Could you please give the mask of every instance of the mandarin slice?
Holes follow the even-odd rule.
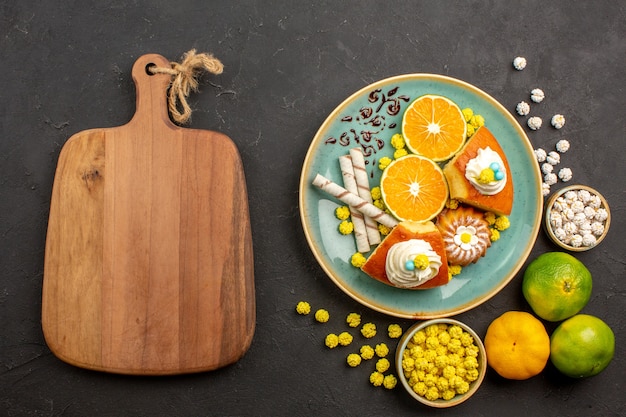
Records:
[[[421,222],[432,219],[443,209],[448,198],[448,188],[442,169],[433,161],[423,156],[411,154],[393,161],[383,172],[380,184],[381,192],[384,203],[393,216],[402,221],[411,220]]]
[[[425,95],[418,98],[411,103],[403,115],[402,124],[402,133],[405,139],[407,147],[414,153],[424,156],[438,162],[448,160],[461,149],[465,141],[467,126],[461,110],[453,101],[445,97],[437,95]]]

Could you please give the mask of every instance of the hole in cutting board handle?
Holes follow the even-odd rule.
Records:
[[[147,75],[151,76],[155,75],[151,70],[151,68],[156,67],[156,64],[154,63],[147,63],[145,67],[145,71]]]

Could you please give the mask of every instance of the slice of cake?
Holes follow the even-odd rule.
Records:
[[[449,161],[443,170],[449,187],[450,198],[454,199],[483,210],[493,212],[499,215],[509,215],[512,209],[513,201],[513,183],[509,164],[503,151],[496,139],[488,129],[483,126],[478,129],[454,158]]]
[[[383,240],[370,255],[361,269],[371,277],[384,283],[395,287],[411,289],[427,289],[443,285],[449,282],[448,265],[444,244],[441,234],[433,222],[423,222],[405,221],[398,224]]]

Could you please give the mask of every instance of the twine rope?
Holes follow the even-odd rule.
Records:
[[[219,59],[215,58],[212,54],[204,53],[197,54],[194,48],[183,55],[181,62],[170,62],[171,67],[165,67],[153,66],[149,69],[152,74],[170,74],[172,78],[169,89],[168,100],[168,106],[171,116],[177,123],[182,124],[187,123],[191,116],[192,111],[187,101],[187,98],[192,90],[197,92],[199,83],[197,78],[201,69],[216,75],[223,73],[223,65]]]

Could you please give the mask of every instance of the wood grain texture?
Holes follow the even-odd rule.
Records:
[[[180,128],[169,120],[166,104],[167,75],[148,75],[147,64],[170,65],[159,55],[147,55],[138,59],[132,70],[137,89],[137,112],[129,123],[120,127],[83,131],[70,138],[61,151],[54,181],[46,245],[42,309],[42,324],[46,341],[53,352],[64,361],[85,368],[125,374],[174,374],[211,370],[236,362],[250,347],[255,327],[255,305],[252,243],[245,178],[240,156],[233,142],[225,135],[210,131]]]

